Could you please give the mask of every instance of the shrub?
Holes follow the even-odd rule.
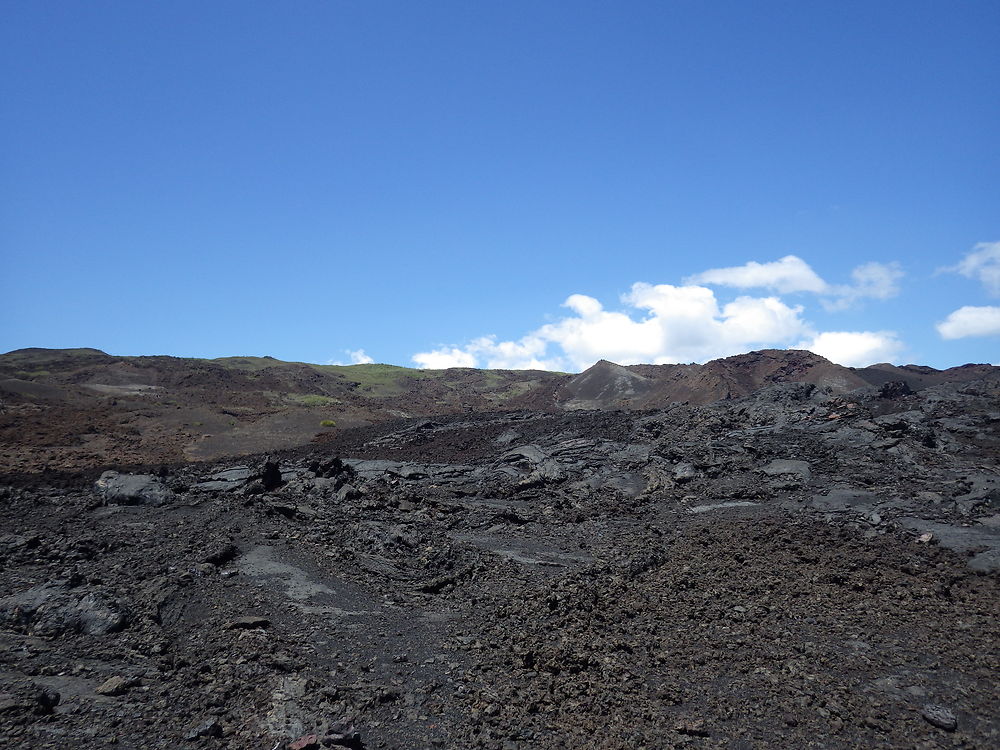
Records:
[[[325,419],[320,422],[320,427],[332,427],[336,426],[335,420]]]

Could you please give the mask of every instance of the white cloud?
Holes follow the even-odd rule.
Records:
[[[831,285],[824,280],[802,259],[794,255],[788,255],[776,261],[764,263],[752,261],[740,266],[712,269],[684,279],[687,284],[706,284],[726,286],[744,289],[763,288],[782,294],[801,292],[809,292],[824,296],[822,304],[828,311],[847,310],[861,299],[887,299],[899,294],[899,281],[904,274],[899,264],[895,262],[886,264],[871,262],[857,266],[851,273],[853,284]]]
[[[524,369],[559,370],[564,364],[560,358],[544,358],[548,343],[534,335],[530,334],[517,341],[509,341],[497,342],[495,336],[486,336],[475,339],[463,348],[453,347],[445,347],[435,350],[415,354],[412,359],[421,369],[444,369],[450,367],[485,367],[491,369]]]
[[[886,299],[898,293],[902,271],[897,263],[867,263],[853,268],[850,285],[829,285],[803,259],[790,255],[773,262],[713,269],[689,278],[681,285],[636,283],[621,297],[622,309],[608,310],[598,299],[582,294],[571,294],[563,304],[569,313],[514,340],[499,341],[493,336],[480,337],[462,346],[450,346],[415,354],[412,361],[423,368],[478,367],[513,369],[581,370],[604,358],[621,364],[701,362],[762,348],[805,347],[842,364],[856,366],[895,359],[904,348],[894,332],[878,331],[818,332],[803,316],[804,306],[788,304],[777,296],[742,295],[723,304],[707,284],[743,288],[766,288],[778,293],[809,292],[817,294],[827,309],[844,309],[860,299]]]
[[[752,261],[740,266],[711,269],[684,279],[686,284],[708,284],[728,286],[739,288],[767,288],[779,293],[806,292],[822,293],[827,291],[829,286],[805,261],[794,255],[788,255],[776,261],[764,263]]]
[[[545,359],[548,342],[530,333],[518,341],[509,341],[497,342],[494,337],[482,337],[473,341],[467,349],[485,362],[485,366],[491,369],[524,369],[557,370],[563,365],[559,358]]]
[[[445,369],[455,367],[464,367],[469,368],[477,366],[477,356],[470,351],[454,348],[442,348],[428,352],[416,353],[412,358],[418,367],[425,369]]]
[[[363,349],[356,350],[347,350],[352,364],[369,364],[374,363],[374,359],[368,355],[366,353]]]
[[[904,274],[898,262],[886,263],[871,262],[859,266],[852,270],[852,278],[855,284],[848,288],[852,295],[877,299],[888,299],[897,295],[900,289],[898,283]]]
[[[546,342],[555,343],[564,353],[572,368],[583,369],[603,357],[626,364],[652,360],[660,350],[660,330],[656,320],[637,321],[622,312],[606,311],[596,299],[582,295],[573,295],[563,304],[577,314],[544,326],[533,334]]]
[[[897,296],[900,290],[898,281],[905,275],[899,264],[895,262],[886,264],[875,262],[871,262],[856,267],[852,271],[853,284],[831,287],[832,298],[823,300],[822,304],[827,310],[834,311],[848,309],[864,298],[884,300]]]
[[[331,359],[326,364],[343,366],[347,365],[366,364],[374,363],[374,359],[368,355],[362,348],[355,350],[344,350],[344,353],[348,355],[349,361],[345,362]]]
[[[825,332],[817,334],[810,340],[804,341],[796,347],[809,350],[826,358],[835,363],[850,367],[861,367],[881,362],[893,361],[903,350],[903,345],[894,332],[886,331],[872,332]]]
[[[446,348],[414,355],[413,360],[421,367],[472,366],[515,369],[584,369],[603,357],[622,364],[650,362],[661,364],[705,360],[744,352],[756,346],[786,345],[811,332],[801,317],[802,307],[791,307],[774,297],[756,298],[743,296],[721,307],[711,289],[697,286],[652,285],[638,282],[622,299],[634,312],[606,311],[598,300],[584,295],[571,295],[564,304],[573,314],[541,327],[516,341],[496,341],[494,337],[479,338],[460,348]]]
[[[956,272],[967,277],[979,280],[991,295],[1000,296],[1000,242],[987,242],[976,244],[973,249],[955,266],[940,270]]]
[[[1000,335],[1000,307],[994,306],[964,306],[950,313],[947,318],[936,325],[937,330],[942,338],[947,339]]]

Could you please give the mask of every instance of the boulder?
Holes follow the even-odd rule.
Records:
[[[698,477],[699,473],[695,466],[688,462],[681,462],[674,467],[672,473],[674,481],[680,483],[689,481]]]
[[[210,719],[188,730],[183,736],[185,740],[192,741],[207,737],[222,737],[223,733],[222,725],[215,719]]]
[[[173,501],[176,495],[155,475],[146,475],[120,474],[114,471],[105,471],[95,484],[95,488],[107,505],[140,505],[159,506]]]
[[[958,726],[957,718],[953,711],[947,707],[936,704],[927,704],[922,707],[921,713],[922,717],[930,724],[946,731],[954,731]]]
[[[761,472],[769,476],[782,476],[791,475],[800,477],[804,480],[808,480],[811,476],[810,465],[808,462],[800,460],[780,459],[776,459],[760,469]]]
[[[60,583],[46,583],[16,594],[0,599],[0,625],[33,635],[46,636],[57,636],[66,633],[82,633],[90,635],[106,635],[123,629],[129,620],[121,604],[98,591],[83,592]]]
[[[94,689],[96,694],[106,696],[118,696],[124,694],[128,688],[129,684],[127,679],[121,676],[113,676]]]
[[[217,566],[222,566],[236,558],[240,553],[238,548],[230,542],[221,542],[207,550],[201,561],[210,564]]]
[[[879,390],[878,395],[880,399],[894,400],[905,396],[912,395],[913,392],[908,383],[904,381],[890,381],[883,384]]]
[[[262,468],[260,480],[265,491],[270,491],[275,489],[281,485],[283,481],[282,474],[278,461],[270,458],[265,460]]]
[[[350,484],[345,484],[335,493],[335,500],[339,503],[343,503],[361,496],[361,492],[357,488]]]

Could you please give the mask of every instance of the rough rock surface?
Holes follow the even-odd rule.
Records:
[[[173,492],[162,483],[159,478],[151,475],[136,475],[120,474],[114,471],[107,471],[102,474],[95,484],[96,489],[107,504],[112,505],[162,505],[173,500]]]
[[[910,389],[869,385],[853,391],[812,383],[783,383],[705,406],[678,404],[643,412],[519,412],[455,415],[340,431],[325,443],[216,463],[173,465],[152,480],[168,492],[160,503],[117,504],[92,473],[0,477],[0,746],[21,748],[522,748],[991,748],[1000,746],[1000,502],[1000,379],[990,378]]]
[[[761,350],[700,364],[620,366],[603,360],[580,374],[519,370],[482,370],[467,368],[418,370],[379,364],[340,366],[285,362],[269,357],[233,357],[210,360],[167,357],[117,357],[92,349],[28,349],[0,354],[0,465],[10,472],[110,469],[188,461],[211,461],[296,447],[313,440],[338,440],[340,431],[379,424],[375,432],[386,432],[386,422],[404,420],[415,434],[432,430],[444,416],[521,411],[558,413],[563,411],[671,408],[679,404],[704,404],[743,397],[774,385],[785,399],[797,389],[820,388],[832,394],[864,387],[889,408],[912,393],[940,385],[965,383],[996,375],[997,367],[970,364],[939,371],[928,367],[881,364],[863,368],[846,368],[804,350]],[[205,481],[233,481],[228,477]]]

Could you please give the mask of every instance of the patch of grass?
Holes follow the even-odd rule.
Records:
[[[357,383],[360,390],[376,397],[394,395],[404,391],[403,384],[406,380],[439,378],[443,371],[422,370],[383,364],[363,364],[361,365],[311,365],[322,373],[338,376],[347,382]]]
[[[378,384],[396,380],[402,377],[421,379],[438,376],[440,371],[431,371],[386,364],[361,364],[357,365],[312,365],[321,371],[342,376],[346,379],[363,385]]]
[[[538,381],[532,381],[516,381],[512,383],[505,389],[486,394],[486,398],[494,402],[500,402],[526,394],[539,385]]]
[[[335,420],[325,419],[320,422],[320,427],[333,427],[337,426]]]

